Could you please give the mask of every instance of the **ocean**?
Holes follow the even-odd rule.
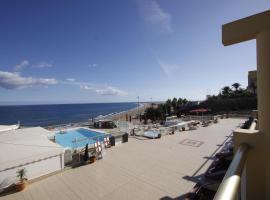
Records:
[[[0,125],[6,125],[15,124],[19,121],[22,126],[42,126],[42,127],[73,123],[84,122],[92,118],[94,118],[100,115],[107,115],[112,113],[125,111],[137,107],[138,103],[90,103],[88,104],[67,104],[45,105],[29,105],[7,106],[0,106]]]

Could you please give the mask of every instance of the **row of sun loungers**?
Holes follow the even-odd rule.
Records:
[[[98,141],[93,144],[94,145],[88,148],[87,144],[86,147],[82,149],[75,150],[75,152],[73,154],[73,164],[74,162],[76,167],[78,165],[75,163],[81,163],[79,162],[83,161],[83,156],[85,156],[85,151],[87,151],[88,151],[89,157],[95,157],[95,159],[99,159],[103,158],[103,148],[105,148],[106,149],[111,147],[111,145],[109,137],[105,137],[103,142]],[[87,148],[89,149],[87,150],[85,149]]]
[[[187,195],[185,199],[187,200],[208,199],[213,199],[218,187],[226,173],[227,170],[233,158],[233,148],[232,141],[228,141],[222,150],[214,156],[214,160],[207,170],[202,180],[193,187],[192,191],[190,191]]]
[[[243,129],[250,129],[254,130],[256,128],[257,124],[257,119],[253,118],[254,117],[249,117],[248,121],[247,119],[243,124],[242,123],[240,127]]]
[[[186,200],[208,199],[213,199],[217,190],[229,167],[233,159],[233,143],[231,139],[230,141],[226,143],[222,150],[219,152],[214,156],[214,160],[207,170],[201,182],[197,183],[193,188],[186,196]],[[253,130],[255,129],[258,122],[257,120],[252,117],[251,117],[247,120],[242,124],[241,124],[240,128]]]
[[[134,130],[134,135],[137,136],[141,136],[149,138],[159,138],[163,135],[167,135],[172,131],[171,129],[166,127],[163,127],[155,128],[159,126],[136,126]]]
[[[173,126],[169,127],[162,127],[162,126],[157,124],[149,125],[139,125],[135,126],[134,131],[131,135],[142,136],[148,137],[151,138],[158,138],[165,135],[169,135],[173,134],[177,131],[193,130],[197,130],[199,127],[200,122],[192,121],[188,122],[183,122]],[[154,135],[156,136],[152,137]],[[148,135],[152,135],[150,136]]]

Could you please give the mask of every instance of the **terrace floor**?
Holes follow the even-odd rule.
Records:
[[[183,199],[185,193],[191,190],[194,185],[196,180],[207,168],[211,163],[212,159],[209,159],[228,138],[239,123],[243,122],[243,119],[221,119],[218,124],[214,124],[207,127],[202,127],[197,130],[181,132],[174,135],[163,136],[161,139],[129,138],[129,142],[106,150],[104,158],[93,164],[80,167],[68,170],[33,183],[24,191],[0,197],[0,199],[33,200],[31,199],[43,200],[47,199],[54,200],[82,199],[101,200],[109,199],[113,200],[126,199],[130,200],[135,199],[158,200]]]

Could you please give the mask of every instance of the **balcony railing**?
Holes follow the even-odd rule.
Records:
[[[238,195],[240,191],[241,177],[242,172],[248,153],[248,149],[249,149],[247,144],[241,144],[238,148],[238,149],[227,172],[224,177],[222,182],[214,198],[214,200],[233,200],[237,199],[237,195]]]

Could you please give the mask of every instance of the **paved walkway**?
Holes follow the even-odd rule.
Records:
[[[28,186],[27,190],[0,197],[0,200],[4,199],[29,200],[43,200],[47,199],[56,200],[67,200],[72,199],[77,200],[81,199],[102,200],[108,199],[113,200],[125,199],[134,200],[146,199],[144,200],[159,199],[165,200],[176,199],[182,199],[185,193],[191,190],[195,183],[197,177],[203,173],[211,163],[211,159],[207,162],[207,158],[211,156],[229,136],[238,124],[245,120],[235,119],[222,119],[218,124],[214,124],[208,127],[202,127],[198,130],[182,132],[172,135],[165,136],[160,139],[156,139],[152,140],[143,138],[130,138],[128,143],[123,144],[107,150],[103,159],[91,165],[83,166],[78,168],[67,170],[63,172],[34,183]]]

